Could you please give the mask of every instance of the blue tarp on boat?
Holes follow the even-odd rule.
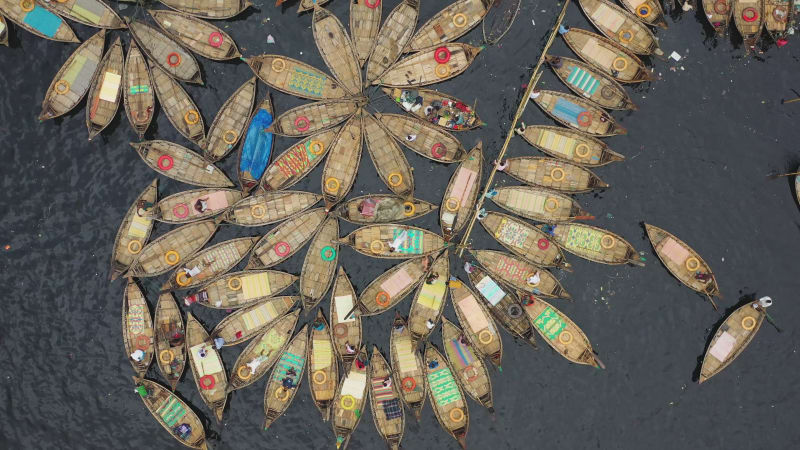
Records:
[[[273,122],[273,116],[265,109],[259,109],[249,126],[245,139],[242,151],[239,172],[240,170],[240,174],[249,176],[253,180],[259,180],[263,174],[269,162],[272,148],[273,134],[266,131]]]
[[[48,37],[54,37],[63,22],[61,17],[40,6],[36,5],[33,10],[26,14],[24,18],[24,23]]]

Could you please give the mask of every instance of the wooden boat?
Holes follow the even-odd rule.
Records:
[[[183,136],[200,147],[205,139],[204,121],[197,106],[182,86],[159,67],[153,66],[151,71],[158,100],[171,124]]]
[[[125,63],[125,72],[123,84],[123,102],[127,118],[141,140],[151,123],[155,109],[155,96],[150,69],[144,56],[134,40],[131,40],[128,54]]]
[[[377,35],[379,31],[382,14],[382,3],[379,1],[368,1],[358,2],[350,2],[350,34],[352,37],[352,42],[357,55],[360,67],[362,67],[370,55],[374,46]]]
[[[207,447],[203,422],[186,403],[166,388],[153,381],[134,378],[138,393],[146,406],[156,420],[180,443],[191,448],[206,450]]]
[[[595,106],[591,102],[576,96],[555,91],[541,90],[534,90],[531,96],[534,102],[548,115],[558,122],[566,126],[591,135],[600,136],[610,136],[627,134],[627,130],[621,126],[604,110]]]
[[[299,97],[314,100],[329,100],[342,99],[350,95],[335,78],[305,63],[294,59],[279,55],[264,54],[244,59],[257,77],[272,88],[285,93]]]
[[[223,61],[242,57],[233,39],[221,29],[205,21],[185,13],[150,9],[149,13],[164,32],[188,49],[199,55],[212,60]]]
[[[364,345],[359,350],[355,360],[345,371],[344,377],[340,382],[333,403],[333,416],[332,425],[337,449],[346,450],[349,440],[359,423],[366,405],[368,390],[367,381],[370,377],[370,368]]]
[[[269,93],[267,93],[255,112],[251,115],[243,142],[239,149],[237,161],[239,182],[244,193],[248,193],[257,186],[269,163],[273,147],[274,135],[269,130],[274,120],[274,112]]]
[[[159,173],[167,177],[192,185],[208,187],[229,187],[234,185],[229,178],[219,169],[194,152],[182,146],[171,142],[159,140],[130,143],[146,164]]]
[[[520,10],[521,0],[512,0],[508,1],[499,1],[493,2],[482,22],[483,41],[490,45],[494,45],[498,43],[510,29]]]
[[[338,363],[334,357],[334,353],[330,329],[320,307],[310,329],[311,343],[308,350],[308,360],[312,363],[308,373],[311,395],[315,405],[322,415],[322,419],[327,422],[330,417],[331,408],[338,384]]]
[[[387,444],[390,449],[399,450],[404,431],[405,418],[398,388],[392,381],[392,368],[374,344],[370,361],[370,404],[374,423],[378,432]]]
[[[134,370],[140,378],[144,376],[153,360],[154,353],[154,330],[149,308],[143,292],[133,279],[129,279],[123,296],[122,309],[122,332],[126,355]]]
[[[474,47],[468,44],[460,43],[450,43],[437,47],[419,51],[395,63],[378,78],[372,81],[373,85],[380,85],[390,87],[403,88],[418,87],[446,81],[463,73],[472,63],[477,55],[482,51],[483,47]]]
[[[441,236],[420,228],[397,224],[387,224],[385,225],[370,225],[362,227],[354,231],[344,238],[340,239],[340,243],[350,246],[359,253],[376,258],[397,259],[428,255],[439,252],[448,245]]]
[[[647,69],[643,62],[633,53],[616,43],[604,37],[582,29],[565,27],[566,31],[560,31],[565,41],[572,50],[585,61],[611,76],[616,80],[623,83],[636,83],[655,80],[654,76]]]
[[[377,315],[393,308],[420,284],[424,279],[433,260],[428,256],[405,261],[384,272],[370,283],[362,292],[356,305],[362,316],[368,316]]]
[[[547,55],[545,59],[562,82],[574,92],[590,100],[603,108],[621,110],[637,110],[636,106],[622,86],[609,76],[595,69],[590,65],[574,59]]]
[[[731,18],[731,9],[734,0],[703,0],[703,11],[709,22],[719,36],[723,35],[727,29]]]
[[[160,0],[158,1],[172,9],[183,12],[194,16],[212,20],[232,18],[254,4],[248,0]]]
[[[450,131],[461,131],[475,129],[483,125],[473,108],[455,97],[433,90],[421,88],[414,89],[382,88],[385,94],[406,112],[411,114],[422,120],[439,126]]]
[[[407,200],[401,197],[387,194],[371,194],[360,197],[356,197],[341,204],[334,210],[334,214],[341,219],[351,223],[359,224],[394,223],[406,221],[420,217],[436,209],[437,206],[422,200],[412,198]]]
[[[334,217],[327,217],[310,243],[303,264],[300,277],[300,295],[303,308],[310,311],[319,303],[330,288],[336,275],[339,247],[336,242],[339,235],[339,227],[338,220]]]
[[[238,357],[234,364],[228,385],[229,392],[249,386],[262,378],[279,359],[289,343],[298,320],[300,310],[295,310],[279,318],[266,327],[258,336],[251,340]],[[304,359],[306,354],[304,346],[302,355]]]
[[[298,7],[297,13],[300,14],[307,11],[313,10],[315,6],[322,6],[326,4],[330,0],[300,0]],[[282,3],[287,0],[277,0],[278,4]]]
[[[39,120],[46,120],[62,116],[72,110],[81,101],[88,91],[103,55],[106,30],[101,30],[88,39],[75,50],[55,75],[49,86],[42,103],[42,111],[39,116]],[[34,11],[39,10],[45,14],[52,14],[47,10],[37,5]],[[3,0],[0,4],[10,3],[10,0]],[[14,3],[15,9],[20,7]]]
[[[193,223],[174,229],[152,241],[143,248],[134,262],[129,269],[127,275],[137,277],[151,277],[160,275],[172,269],[182,260],[186,260],[191,257],[209,241],[217,230],[217,225],[212,219]]]
[[[104,2],[99,0],[63,0],[60,2],[47,2],[44,6],[53,12],[61,16],[90,27],[110,29],[120,29],[127,28],[122,18],[108,5]]]
[[[741,306],[725,319],[723,323],[717,330],[709,345],[704,357],[698,382],[703,383],[730,365],[744,350],[756,335],[767,315],[766,308],[772,305],[772,301],[768,296],[761,299]]]
[[[173,224],[184,224],[216,216],[226,212],[236,203],[242,199],[243,195],[240,191],[232,189],[202,188],[177,193],[167,197],[158,202],[152,214],[156,220]]]
[[[247,119],[251,117],[253,111],[256,92],[257,78],[253,77],[236,90],[226,101],[220,109],[210,127],[206,139],[202,144],[204,158],[213,163],[223,158],[236,146],[244,132],[247,125]]]
[[[418,423],[419,422],[426,398],[427,385],[422,357],[412,336],[406,320],[396,312],[390,335],[390,357],[392,364],[395,385],[400,387],[400,393],[405,404],[413,413]]]
[[[476,401],[488,409],[490,413],[494,414],[492,385],[487,368],[481,357],[473,352],[466,337],[460,328],[445,318],[442,318],[442,343],[448,363],[464,392]]]
[[[265,419],[262,429],[267,430],[288,408],[296,396],[307,364],[306,357],[308,350],[308,325],[304,325],[281,354],[280,359],[275,365],[266,387],[264,395],[264,407]]]
[[[236,311],[227,316],[212,330],[209,342],[213,340],[217,348],[225,347],[240,344],[263,332],[265,328],[290,311],[300,298],[296,296],[282,296],[267,299]]]
[[[498,328],[485,305],[477,299],[477,295],[459,280],[450,283],[450,295],[459,322],[472,347],[482,355],[488,358],[496,367],[501,368],[503,347]]]
[[[332,337],[338,359],[346,366],[351,363],[355,357],[355,350],[362,346],[362,328],[361,315],[354,311],[354,307],[357,300],[357,295],[343,267],[339,266],[331,298],[330,310]]]
[[[249,306],[278,294],[296,282],[298,277],[288,273],[270,270],[256,270],[231,273],[208,283],[190,295],[184,297],[184,304],[188,306],[194,303],[210,308],[227,310],[240,308]]]
[[[403,115],[375,113],[376,117],[385,127],[390,134],[408,148],[425,157],[441,163],[451,163],[463,161],[467,153],[458,139],[448,132],[421,120]]]
[[[630,264],[644,267],[644,263],[632,245],[618,235],[607,230],[584,224],[564,223],[556,225],[538,225],[540,229],[547,227],[552,238],[558,246],[575,255],[591,261],[606,264]]]
[[[154,340],[156,360],[161,373],[170,385],[174,392],[185,368],[186,360],[185,329],[180,310],[172,293],[162,293],[159,297],[155,312],[154,327]]]
[[[502,245],[513,253],[536,265],[543,267],[556,267],[568,270],[572,266],[565,261],[564,255],[559,247],[552,244],[549,236],[537,228],[516,217],[491,211],[479,222],[486,231]]]
[[[589,192],[593,190],[609,188],[608,184],[604,182],[592,172],[580,166],[556,159],[544,157],[517,157],[507,159],[501,166],[500,170],[515,179],[528,185],[544,187],[558,191],[572,194]]]
[[[440,11],[420,27],[405,49],[406,52],[420,51],[435,46],[453,41],[464,35],[481,22],[491,6],[493,0],[457,0]]]
[[[512,290],[500,284],[478,267],[469,265],[468,278],[482,300],[486,302],[483,306],[489,311],[495,320],[514,336],[523,339],[536,346],[534,333],[529,322],[525,316],[520,301]]]
[[[237,202],[227,211],[223,217],[225,221],[239,226],[254,227],[276,223],[303,212],[315,205],[323,196],[309,192],[293,191],[277,191],[275,192],[267,192],[246,197]]]
[[[355,47],[343,25],[336,16],[321,7],[315,7],[312,22],[312,29],[316,45],[323,59],[333,75],[350,94],[357,95],[362,92],[361,65]]]
[[[657,54],[663,56],[663,52],[659,49],[657,40],[650,29],[639,20],[636,15],[607,0],[579,0],[579,5],[592,24],[606,37],[636,54],[645,55]]]
[[[466,449],[466,437],[469,425],[469,414],[467,404],[462,389],[453,376],[453,371],[444,356],[430,343],[426,343],[424,354],[427,381],[430,387],[429,392],[430,402],[437,420],[443,429],[456,439],[462,449]]]
[[[439,211],[439,221],[445,240],[449,242],[465,227],[472,216],[481,183],[481,177],[483,165],[482,142],[478,141],[474,148],[468,153],[467,157],[458,167],[450,179],[443,196],[442,205]]]
[[[360,110],[347,121],[331,144],[328,157],[323,168],[321,180],[321,189],[326,211],[331,211],[335,205],[344,199],[354,184],[361,158],[364,129],[362,120],[363,112]]]
[[[590,219],[594,217],[584,210],[580,206],[572,197],[546,189],[527,186],[505,186],[494,189],[488,197],[499,206],[512,213],[531,220],[550,223],[569,222],[578,219]]]
[[[35,35],[42,38],[58,42],[79,43],[80,41],[68,24],[58,15],[45,8],[37,0],[22,0],[18,2],[11,0],[2,0],[0,3],[0,13],[18,26]]]
[[[625,160],[624,156],[613,151],[599,139],[588,136],[580,132],[561,127],[536,125],[532,126],[522,126],[514,131],[530,144],[548,155],[558,159],[589,167],[598,167],[612,162]]]
[[[381,179],[392,192],[401,197],[409,198],[413,197],[414,183],[412,169],[400,146],[391,136],[382,123],[369,113],[364,113],[363,118],[364,135],[366,146],[376,170]]]
[[[255,237],[243,237],[218,243],[199,252],[175,269],[162,289],[169,290],[189,289],[208,282],[217,278],[230,270],[240,262],[249,252],[259,238]]]
[[[270,129],[274,134],[291,137],[297,137],[306,136],[326,130],[336,126],[347,120],[357,113],[363,102],[359,101],[327,100],[303,105],[291,109],[278,116]]]
[[[317,208],[296,215],[274,228],[259,241],[254,248],[250,259],[246,267],[246,270],[268,268],[280,263],[298,251],[311,239],[322,224],[326,217],[325,208]]]
[[[312,171],[322,160],[330,149],[330,144],[341,129],[340,126],[323,131],[292,145],[275,158],[271,164],[266,169],[260,185],[264,191],[277,191],[291,187]]]
[[[153,225],[153,221],[147,211],[155,205],[157,198],[157,184],[158,180],[156,177],[137,198],[125,214],[116,235],[112,250],[110,270],[110,277],[112,281],[125,272],[134,261],[149,239]]]
[[[520,291],[531,293],[537,296],[556,298],[571,299],[570,295],[559,282],[548,270],[541,268],[522,259],[503,252],[491,250],[468,250],[476,260],[488,273]]]
[[[221,356],[213,344],[209,342],[209,335],[203,326],[191,313],[187,313],[186,334],[186,345],[189,355],[189,361],[195,383],[202,399],[214,414],[218,422],[222,422],[222,416],[227,400],[227,376]]]
[[[8,26],[5,18],[1,14],[0,17],[0,45],[3,45],[8,46]]]
[[[664,17],[664,12],[659,1],[655,0],[620,0],[623,6],[636,15],[641,20],[645,23],[652,26],[657,26],[664,29],[669,28]]]
[[[412,302],[408,318],[408,327],[413,341],[417,344],[426,340],[441,317],[446,302],[448,281],[450,276],[449,265],[449,251],[445,250],[433,263],[423,283],[419,285]]]
[[[175,41],[157,29],[141,21],[133,21],[128,24],[131,35],[152,63],[153,62],[173,79],[190,83],[203,84],[198,63],[192,54]],[[166,103],[161,101],[162,106]],[[151,65],[152,69],[156,67]]]
[[[791,9],[789,0],[763,0],[764,24],[765,28],[770,35],[775,39],[782,37],[786,34],[788,25],[791,15]]]
[[[366,79],[366,84],[371,83],[377,79],[398,60],[414,32],[417,22],[419,11],[419,0],[402,0],[389,14],[375,39],[374,47],[367,62]]]

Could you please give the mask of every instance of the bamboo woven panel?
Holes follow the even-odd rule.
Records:
[[[489,311],[479,298],[477,294],[462,284],[458,287],[451,287],[450,292],[455,312],[462,329],[474,348],[484,356],[490,359],[495,365],[499,366],[502,358],[502,343],[498,329]]]
[[[608,136],[627,133],[625,129],[618,125],[613,118],[602,109],[595,106],[590,102],[576,96],[555,91],[534,91],[532,95],[533,100],[540,108],[557,121],[567,126],[592,135],[601,136]]]
[[[575,363],[590,365],[597,367],[598,365],[594,358],[591,344],[581,329],[570,319],[553,306],[537,298],[529,300],[532,302],[524,306],[534,328],[542,337],[558,354]]]
[[[491,211],[480,223],[492,237],[513,253],[524,258],[534,264],[545,267],[568,267],[568,266],[559,247],[550,241],[549,237],[538,229],[512,216]]]
[[[380,258],[408,258],[432,254],[444,248],[448,245],[441,236],[420,228],[402,225],[390,224],[386,225],[372,225],[359,228],[346,237],[342,242],[352,246],[356,251],[369,256]],[[396,244],[393,252],[390,244]]]
[[[440,11],[420,27],[409,43],[406,51],[418,51],[455,40],[467,33],[481,21],[491,6],[492,0],[457,0]]]
[[[311,340],[308,359],[311,363],[309,374],[309,385],[315,404],[322,414],[323,420],[328,421],[330,412],[331,402],[335,395],[338,384],[338,364],[335,360],[330,328],[320,309],[310,331]]]
[[[408,295],[423,279],[427,271],[428,259],[424,257],[409,260],[401,263],[386,271],[370,283],[362,292],[359,298],[359,302],[364,316],[370,316],[382,313],[394,307]]]
[[[474,129],[482,124],[473,108],[456,98],[430,89],[418,88],[414,89],[382,88],[385,94],[391,98],[405,111],[424,121],[434,124],[451,131],[458,131]]]
[[[386,194],[372,194],[364,196],[353,198],[338,206],[335,212],[340,218],[352,223],[361,224],[393,223],[401,222],[422,216],[436,209],[436,205],[417,199],[408,199]]]
[[[352,188],[357,174],[362,152],[363,136],[362,114],[360,110],[348,120],[337,135],[333,142],[323,169],[321,180],[321,188],[326,206],[326,210],[330,211],[334,205],[343,200]]]
[[[35,2],[31,5],[26,2],[9,0],[2,0],[0,3],[0,13],[22,28],[42,38],[54,41],[76,43],[80,41],[68,24],[61,17],[45,8],[42,5]],[[28,17],[34,18],[34,22],[47,22],[43,25],[33,25],[28,22]],[[22,9],[23,4],[31,8],[28,12]]]
[[[480,297],[484,301],[483,305],[488,309],[494,319],[508,331],[519,338],[533,341],[533,336],[530,324],[525,315],[519,300],[513,292],[505,286],[501,286],[489,275],[474,266],[468,276],[471,283]]]
[[[562,34],[569,47],[583,59],[617,80],[624,83],[632,83],[650,80],[649,72],[639,58],[629,51],[612,41],[602,36],[580,29],[572,28],[566,33]]]
[[[638,261],[639,257],[637,252],[629,243],[619,236],[604,229],[583,224],[576,224],[562,224],[553,226],[554,238],[560,247],[578,256],[591,261],[607,264],[625,264],[634,260]]]
[[[553,126],[543,126],[537,125],[514,130],[529,143],[548,155],[563,160],[590,167],[601,166],[610,162],[624,160],[623,156],[611,150],[600,140],[566,128]]]
[[[312,29],[316,45],[324,61],[332,73],[349,92],[354,95],[360,94],[362,90],[361,67],[354,45],[344,27],[337,17],[323,8],[319,7],[314,9],[312,24]]]
[[[91,27],[114,29],[126,28],[125,24],[109,5],[99,0],[63,0],[60,2],[47,2],[46,7],[52,10],[61,16]]]
[[[231,37],[221,29],[205,21],[184,13],[161,10],[148,10],[151,15],[162,29],[166,33],[192,51],[202,56],[213,60],[222,61],[237,58],[241,56],[235,43]]]
[[[318,208],[298,214],[282,223],[273,229],[260,240],[253,250],[252,255],[247,265],[247,269],[268,268],[285,260],[301,249],[303,245],[311,239],[326,217],[324,208]]]
[[[464,228],[471,217],[480,187],[483,160],[482,149],[481,141],[470,151],[466,158],[459,166],[452,176],[445,190],[440,211],[440,223],[445,239],[449,241]]]
[[[211,334],[215,338],[224,338],[223,346],[231,346],[244,342],[261,333],[268,326],[290,311],[299,298],[295,296],[282,296],[265,300],[244,308],[239,309],[226,317],[218,323]]]
[[[141,398],[145,405],[157,421],[167,430],[171,432],[172,428],[178,424],[174,411],[181,411],[180,421],[189,425],[190,429],[188,436],[183,437],[170,433],[176,440],[184,445],[194,448],[203,448],[206,444],[203,423],[195,413],[188,405],[166,388],[153,381],[142,379],[137,384],[145,387],[150,395]]]
[[[411,55],[399,61],[393,65],[378,79],[374,80],[372,84],[379,84],[383,86],[403,88],[404,87],[418,87],[441,82],[455,77],[467,70],[483,47],[475,47],[461,43],[450,43],[438,48],[431,48]],[[437,63],[436,54],[443,48],[450,52],[449,57],[445,63]]]
[[[245,59],[257,76],[270,87],[288,94],[313,100],[332,99],[341,99],[349,95],[336,79],[317,69],[300,61],[282,56],[266,54]]]
[[[236,309],[248,306],[260,301],[278,294],[297,281],[298,277],[288,273],[271,270],[251,270],[231,273],[208,283],[198,291],[186,297],[183,303],[188,304],[196,302],[203,306],[218,309]]]
[[[753,36],[760,33],[763,22],[763,14],[764,10],[763,5],[763,0],[737,0],[733,6],[733,15],[736,27],[746,41]],[[753,8],[756,12],[754,20],[748,22],[748,21],[744,19],[744,11],[748,8]],[[752,17],[751,13],[748,17]]]
[[[123,97],[126,114],[129,121],[141,140],[149,126],[152,120],[155,109],[155,94],[150,72],[145,58],[135,41],[131,41],[129,50],[125,64],[125,73],[123,85]]]
[[[447,319],[443,319],[442,334],[442,345],[449,364],[465,393],[493,412],[492,387],[487,368],[482,359],[472,351],[461,329]]]
[[[392,383],[392,369],[377,347],[374,345],[370,362],[370,397],[373,420],[378,431],[382,438],[387,441],[391,448],[399,448],[399,443],[402,438],[405,420],[398,386]],[[388,386],[383,385],[388,382]]]
[[[127,357],[135,372],[142,378],[153,360],[154,352],[154,330],[149,308],[145,296],[134,280],[129,279],[123,296],[122,319],[123,340]],[[131,355],[137,350],[142,350],[144,353],[142,361],[135,361]]]
[[[158,213],[156,220],[169,223],[180,224],[188,223],[219,215],[225,212],[243,197],[241,191],[230,189],[202,188],[177,193],[167,197],[158,202]]]
[[[129,30],[148,58],[171,77],[184,82],[201,84],[202,82],[199,66],[194,57],[179,44],[155,28],[142,22],[134,21],[129,24]]]
[[[144,247],[138,257],[129,270],[130,275],[140,277],[158,276],[172,269],[182,260],[186,260],[192,256],[208,242],[216,231],[217,227],[213,220],[207,220],[186,225],[172,230],[156,239]]]
[[[300,279],[300,293],[304,309],[309,310],[317,305],[330,288],[336,274],[336,268],[338,261],[339,243],[338,245],[339,229],[338,220],[334,217],[328,217],[322,224],[310,244],[303,263]]]
[[[331,298],[330,310],[332,337],[337,356],[345,365],[350,364],[356,356],[355,350],[362,346],[362,323],[360,314],[356,311],[351,313],[356,305],[357,295],[343,267],[339,267]],[[348,352],[348,345],[353,351]]]
[[[396,62],[412,35],[417,22],[419,7],[419,0],[404,0],[395,7],[386,18],[375,40],[375,45],[367,64],[366,79],[369,84],[377,79],[390,67]]]
[[[666,29],[667,28],[667,24],[664,18],[664,12],[660,3],[656,0],[621,0],[622,5],[639,18],[646,23]],[[705,14],[709,14],[711,10],[704,9]]]
[[[242,226],[263,226],[284,220],[308,209],[318,203],[322,196],[310,192],[292,191],[278,191],[274,192],[267,192],[246,197],[235,204],[225,216],[226,221]]]
[[[636,109],[636,107],[622,86],[609,76],[580,61],[568,58],[547,56],[546,60],[559,78],[566,85],[574,92],[607,109]],[[582,149],[581,154],[585,154]]]
[[[517,215],[533,220],[550,223],[571,221],[581,216],[590,217],[573,198],[547,189],[525,186],[504,186],[495,189],[496,195],[490,198],[499,206]]]
[[[471,250],[470,252],[476,260],[487,272],[520,291],[532,293],[538,296],[570,299],[571,297],[556,278],[547,269],[541,268],[522,259],[499,251],[485,250]],[[533,279],[538,274],[538,280]]]
[[[159,297],[156,308],[154,321],[155,337],[155,355],[159,356],[156,360],[161,373],[171,386],[174,391],[185,369],[186,359],[185,332],[181,311],[171,293],[162,293]],[[162,355],[168,356],[162,359]]]
[[[154,66],[151,70],[157,97],[168,119],[175,129],[182,135],[199,146],[205,139],[204,121],[197,106],[179,83],[158,67]]]
[[[298,392],[307,365],[308,334],[307,330],[308,326],[306,324],[295,336],[280,357],[279,361],[275,365],[272,375],[269,379],[264,395],[264,410],[266,419],[263,426],[265,430],[288,409]],[[291,380],[293,387],[288,390],[284,385],[284,380]]]
[[[344,375],[337,389],[336,395],[333,400],[332,421],[337,440],[347,441],[359,423],[367,401],[368,390],[368,380],[370,375],[369,364],[363,347],[359,352],[358,358],[367,363],[360,368],[355,363],[346,368]],[[349,397],[348,401],[352,403],[352,408],[346,408],[342,406],[344,397]]]
[[[606,0],[580,0],[581,7],[595,26],[608,38],[637,54],[648,55],[653,53],[658,47],[655,37],[652,33],[636,16],[620,7]]]
[[[384,127],[375,117],[367,113],[363,115],[364,133],[366,146],[378,174],[390,190],[399,196],[409,198],[413,196],[414,184],[412,169],[401,148]]]
[[[393,322],[390,338],[390,357],[394,371],[394,383],[400,387],[400,392],[406,405],[413,411],[416,417],[420,417],[426,398],[427,386],[422,357],[413,340],[409,329],[405,320],[398,315]]]
[[[363,66],[370,54],[374,45],[380,26],[382,11],[382,2],[370,0],[363,0],[350,2],[350,33],[360,66]]]
[[[452,369],[444,358],[429,342],[426,346],[424,355],[427,381],[430,387],[429,392],[430,402],[440,426],[461,442],[466,438],[469,421],[468,407],[462,389],[453,376]]]
[[[176,268],[165,287],[172,289],[188,289],[217,278],[230,270],[242,260],[249,252],[258,239],[257,237],[245,237],[222,242],[212,246],[199,252]]]
[[[232,17],[238,15],[253,4],[248,0],[160,0],[160,2],[173,9],[180,11],[199,17],[210,19],[223,19]]]
[[[253,111],[256,92],[256,78],[254,77],[246,82],[229,97],[220,109],[210,127],[206,139],[203,143],[204,157],[210,161],[215,162],[223,158],[237,145],[244,133],[247,122]]]
[[[699,379],[701,383],[718,373],[730,364],[749,344],[760,328],[766,315],[763,309],[758,310],[753,307],[759,303],[755,302],[743,305],[734,311],[717,330],[711,341],[704,357]],[[744,329],[745,324],[752,329]]]
[[[665,230],[645,223],[648,236],[657,254],[669,271],[685,285],[694,290],[711,296],[719,294],[719,289],[715,278],[711,269],[699,254],[685,243]],[[710,279],[704,280],[696,278],[697,273],[710,275]]]
[[[189,149],[167,141],[155,140],[131,144],[146,164],[156,171],[170,178],[186,183],[198,186],[217,187],[229,187],[234,185],[223,172]]]
[[[569,193],[579,193],[608,187],[609,186],[591,172],[583,167],[555,159],[543,157],[517,157],[506,160],[507,167],[503,169],[505,173],[520,181],[529,185],[539,186]]]
[[[252,339],[237,358],[232,370],[229,382],[231,390],[244,388],[260,380],[279,359],[289,343],[299,317],[300,310],[296,310],[281,317],[265,328],[259,335]],[[305,347],[301,355],[305,357]]]
[[[153,220],[146,214],[146,209],[151,209],[157,201],[157,179],[154,179],[142,193],[136,199],[126,213],[117,232],[111,258],[111,276],[112,280],[123,273],[134,261],[149,239],[153,225]]]
[[[763,11],[764,17],[764,23],[768,32],[775,33],[781,33],[786,31],[790,15],[790,9],[789,0],[764,0],[764,7]]]
[[[330,149],[331,143],[342,127],[335,127],[325,131],[321,132],[291,146],[275,158],[265,171],[261,184],[262,189],[269,191],[275,191],[289,188],[311,172],[322,160]]]
[[[186,344],[189,354],[189,359],[194,380],[201,397],[206,404],[215,414],[217,420],[221,421],[225,405],[227,401],[227,374],[223,365],[222,359],[214,345],[208,343],[209,336],[205,329],[194,317],[191,313],[187,313],[187,323]],[[199,380],[203,377],[211,377],[214,382],[211,388],[202,388]]]
[[[438,162],[447,163],[459,162],[466,158],[466,152],[459,140],[446,131],[415,118],[394,114],[376,114],[377,119],[384,125],[389,133],[408,148],[425,157]]]
[[[450,276],[449,265],[449,251],[445,250],[433,263],[429,272],[417,290],[411,305],[408,320],[408,326],[413,340],[417,343],[424,341],[433,330],[441,317],[447,298],[447,284]]]
[[[273,132],[277,134],[292,137],[307,136],[336,126],[353,116],[358,110],[359,104],[352,101],[322,101],[296,107],[287,111],[276,118],[273,124]]]

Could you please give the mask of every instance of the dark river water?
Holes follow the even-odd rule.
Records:
[[[752,449],[798,448],[798,319],[796,250],[800,249],[800,215],[790,179],[766,180],[768,173],[797,169],[800,103],[782,105],[800,86],[800,35],[784,47],[745,58],[740,38],[713,39],[702,15],[687,13],[668,19],[670,29],[657,31],[664,52],[678,51],[682,61],[650,61],[662,79],[631,88],[638,112],[613,113],[630,134],[605,140],[628,159],[595,171],[612,186],[603,192],[579,195],[580,204],[598,217],[593,224],[612,230],[629,240],[648,262],[646,268],[598,265],[568,254],[574,273],[556,273],[575,300],[555,303],[585,331],[608,370],[570,364],[541,342],[538,352],[506,335],[503,372],[492,371],[496,417],[470,400],[469,447],[475,449],[526,448],[729,448]],[[131,369],[121,342],[120,311],[124,281],[108,282],[108,264],[115,233],[130,203],[155,175],[127,144],[137,138],[122,113],[95,142],[87,142],[83,104],[64,118],[39,124],[40,105],[51,78],[76,46],[43,41],[12,25],[11,48],[0,48],[0,282],[6,303],[0,314],[2,400],[0,404],[0,449],[176,448],[180,446],[155,421],[133,390]],[[486,127],[458,134],[467,149],[481,138],[489,162],[498,154],[521,92],[561,5],[542,0],[525,2],[515,25],[498,46],[486,48],[464,75],[435,87],[471,103],[475,100]],[[188,374],[177,389],[203,418],[212,449],[270,448],[281,449],[334,448],[333,433],[314,407],[305,381],[290,410],[267,431],[261,431],[264,380],[231,396],[222,424],[215,423]],[[280,53],[324,68],[310,30],[311,15],[296,16],[296,1],[281,9],[264,0],[236,19],[216,22],[235,38],[243,54]],[[784,332],[765,324],[747,350],[724,372],[700,387],[694,380],[707,343],[724,315],[752,295],[769,295],[775,300],[770,312]],[[657,260],[640,224],[643,220],[667,229],[694,247],[713,267],[724,295],[718,311],[673,278]],[[209,124],[226,98],[253,74],[243,62],[218,63],[200,58],[206,86],[186,86]],[[426,405],[420,424],[408,414],[403,446],[409,449],[457,448]],[[416,196],[438,204],[454,167],[434,163],[409,151],[405,153],[416,170]],[[340,260],[359,291],[392,264],[342,249]],[[365,337],[389,355],[388,336],[393,312],[364,319]],[[365,152],[352,196],[386,191]],[[350,449],[376,449],[384,446],[367,412],[352,438]],[[159,112],[147,136],[188,144]],[[211,243],[268,231],[223,226]],[[225,313],[196,306],[191,309],[210,330]],[[471,241],[474,248],[502,248],[478,226]],[[160,197],[192,188],[160,176]],[[591,28],[576,4],[570,6],[566,25]],[[518,137],[512,139],[509,156],[539,155]],[[532,104],[524,114],[526,124],[553,124]],[[319,192],[321,166],[295,188]],[[162,279],[147,279],[142,282],[153,309]],[[273,91],[278,114],[302,101]],[[422,0],[421,21],[445,6],[444,1]],[[400,112],[390,101],[375,95],[371,111]],[[278,269],[298,274],[305,252],[300,252]],[[334,0],[329,8],[347,24],[348,1]],[[412,223],[439,232],[437,214],[429,214]],[[566,90],[551,72],[545,71],[540,87]],[[229,370],[242,346],[221,352]],[[550,53],[573,57],[559,37]],[[459,41],[480,45],[480,27]],[[235,157],[219,164],[234,179]],[[461,261],[452,258],[452,270],[466,280]],[[94,33],[86,27],[73,25],[82,40]],[[275,151],[286,148],[293,141],[278,137]],[[158,223],[154,236],[172,228]],[[356,228],[342,222],[342,236]],[[397,306],[407,315],[409,298]],[[398,2],[385,1],[384,15]],[[154,365],[148,376],[162,379]],[[441,345],[438,328],[430,339]],[[499,175],[497,184],[515,184]],[[456,320],[450,305],[444,315]]]

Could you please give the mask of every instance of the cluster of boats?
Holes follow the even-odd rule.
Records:
[[[732,22],[742,37],[748,52],[754,49],[762,35],[762,30],[780,47],[788,44],[788,37],[794,33],[797,22],[800,17],[800,0],[702,0],[703,11],[709,22],[718,35],[724,35]]]

